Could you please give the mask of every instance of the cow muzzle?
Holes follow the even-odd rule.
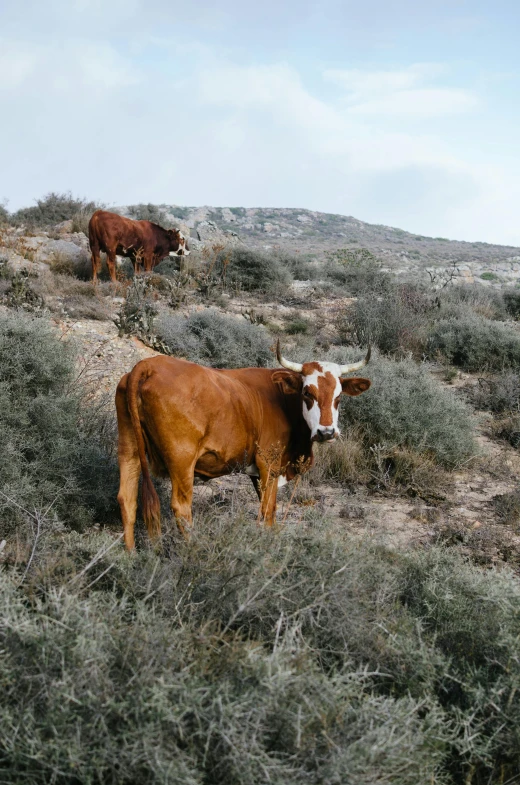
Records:
[[[322,428],[317,430],[316,434],[313,439],[313,440],[321,443],[334,440],[336,436],[336,429],[333,427]]]

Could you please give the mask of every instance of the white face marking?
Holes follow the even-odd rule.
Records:
[[[181,255],[185,255],[186,256],[190,254],[190,251],[186,249],[186,239],[184,235],[180,232],[178,232],[180,240],[179,243],[179,247],[177,251],[170,251],[169,254],[170,257],[177,257]]]
[[[340,431],[338,425],[339,410],[334,406],[334,402],[337,397],[342,391],[342,387],[340,379],[340,366],[334,363],[324,362],[320,362],[323,371],[315,371],[311,374],[303,377],[303,393],[307,387],[312,385],[319,390],[318,381],[320,377],[324,377],[326,373],[330,373],[336,378],[336,384],[333,395],[331,404],[332,408],[332,425],[322,427],[333,427],[339,436]],[[303,416],[309,427],[311,432],[311,438],[315,437],[320,429],[321,410],[317,401],[315,401],[309,410],[304,400],[303,402]]]
[[[278,486],[276,487],[280,488],[287,484],[288,481],[286,477],[282,475],[278,477]]]

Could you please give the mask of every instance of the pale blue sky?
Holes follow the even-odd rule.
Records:
[[[363,3],[337,0],[240,3],[235,0],[192,2],[147,0],[0,0],[0,195],[13,210],[52,190],[67,191],[111,204],[146,202],[198,205],[300,207],[340,213],[425,234],[520,245],[520,163],[518,133],[520,117],[520,6],[517,2],[367,0]]]

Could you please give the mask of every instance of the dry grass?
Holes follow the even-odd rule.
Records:
[[[41,273],[34,281],[32,285],[34,289],[43,299],[47,307],[53,312],[64,313],[79,319],[92,319],[102,321],[110,319],[110,309],[106,298],[113,294],[109,283],[100,283],[96,286],[90,281],[82,281],[68,275],[70,274],[50,271]]]

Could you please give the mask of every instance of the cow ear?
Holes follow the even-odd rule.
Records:
[[[369,389],[371,385],[371,381],[365,378],[360,378],[352,377],[354,378],[341,379],[343,395],[344,394],[351,396],[357,396]]]
[[[297,394],[301,393],[303,380],[300,374],[285,370],[277,370],[272,373],[272,377],[273,382],[279,385],[285,395]]]

